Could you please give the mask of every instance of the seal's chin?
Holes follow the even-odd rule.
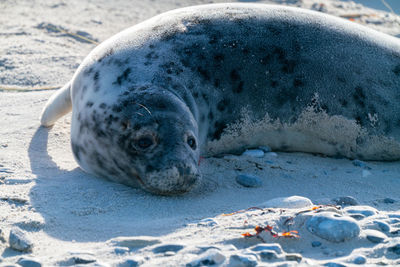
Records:
[[[177,195],[185,193],[189,191],[197,185],[201,181],[201,176],[199,172],[196,167],[192,166],[174,166],[170,168],[158,171],[154,171],[142,177],[141,182],[141,186],[147,191],[154,194],[161,195]]]

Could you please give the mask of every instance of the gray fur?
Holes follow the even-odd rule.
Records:
[[[396,160],[400,158],[400,44],[397,39],[361,26],[325,14],[288,7],[248,4],[219,4],[186,8],[165,13],[121,32],[97,47],[82,63],[72,81],[72,100],[73,112],[71,138],[73,151],[78,162],[85,170],[131,186],[140,186],[151,192],[161,194],[176,194],[190,190],[200,177],[196,166],[200,152],[211,154],[208,145],[221,140],[246,111],[254,122],[261,122],[267,115],[271,121],[282,125],[266,132],[264,137],[289,129],[293,135],[279,134],[279,138],[263,138],[241,145],[229,144],[217,153],[237,151],[248,145],[271,145],[274,149],[322,153],[330,155],[374,159]],[[360,130],[352,144],[344,144],[334,138],[319,137],[319,146],[297,145],[290,136],[296,135],[300,120],[311,107],[315,113],[325,114],[329,118],[342,118]],[[134,143],[143,133],[153,135],[156,145],[148,151],[139,151]],[[376,150],[366,152],[372,137],[384,136],[393,148],[376,145]],[[187,137],[192,135],[197,142],[195,150],[188,146]],[[316,133],[311,131],[298,131],[312,141]]]

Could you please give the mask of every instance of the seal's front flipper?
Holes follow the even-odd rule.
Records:
[[[72,107],[71,98],[71,82],[68,82],[65,86],[60,89],[50,97],[45,106],[40,117],[41,125],[48,127],[52,126],[59,118],[70,112]]]

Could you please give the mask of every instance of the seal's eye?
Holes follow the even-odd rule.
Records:
[[[150,136],[144,136],[137,140],[137,146],[142,149],[146,149],[153,145],[154,141],[153,140]]]
[[[195,138],[193,136],[189,136],[187,139],[187,143],[194,151],[196,148],[197,147]]]

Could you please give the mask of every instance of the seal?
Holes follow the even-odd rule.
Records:
[[[164,13],[123,31],[96,47],[84,60],[69,83],[50,98],[42,114],[41,123],[45,126],[52,126],[58,118],[72,110],[71,141],[75,159],[85,171],[131,186],[140,187],[155,194],[172,195],[189,191],[201,178],[197,165],[200,154],[209,155],[240,152],[247,148],[268,145],[274,150],[318,153],[326,155],[369,160],[400,160],[400,40],[351,22],[321,13],[289,7],[257,4],[214,4],[180,9]]]

